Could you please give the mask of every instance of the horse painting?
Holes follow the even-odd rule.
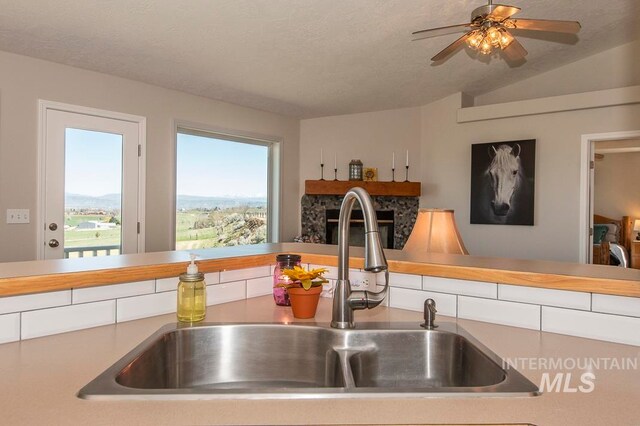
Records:
[[[497,224],[520,225],[533,225],[535,140],[484,144],[476,144],[472,146],[471,220],[471,224]]]

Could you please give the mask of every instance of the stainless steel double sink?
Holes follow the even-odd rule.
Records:
[[[455,324],[443,323],[435,330],[425,330],[414,324],[380,323],[360,323],[355,330],[339,330],[317,325],[254,324],[207,324],[185,327],[175,324],[164,326],[82,389],[77,396],[87,399],[140,399],[293,398],[423,397],[464,396],[533,396],[539,394],[537,387],[516,370],[503,368],[499,357]]]

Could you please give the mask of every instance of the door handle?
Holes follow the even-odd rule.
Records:
[[[48,244],[51,248],[55,248],[59,246],[59,244],[58,240],[54,239],[51,239]]]
[[[49,225],[49,229],[52,231],[56,231],[57,229],[57,224],[55,223],[50,223]]]

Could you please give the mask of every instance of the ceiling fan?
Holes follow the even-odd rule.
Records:
[[[541,31],[573,34],[578,33],[581,27],[579,22],[575,21],[529,19],[511,18],[522,9],[508,5],[494,4],[489,0],[488,4],[474,9],[471,15],[471,22],[463,24],[448,26],[417,31],[412,33],[414,41],[426,38],[436,37],[462,31],[468,30],[465,34],[430,59],[435,62],[444,60],[466,43],[472,49],[486,55],[491,54],[494,49],[500,49],[507,60],[514,61],[522,59],[528,53],[513,35],[521,31]]]

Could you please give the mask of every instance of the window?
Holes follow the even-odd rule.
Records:
[[[181,250],[265,243],[275,241],[277,225],[276,205],[273,201],[277,192],[276,161],[278,149],[278,142],[254,139],[178,127],[176,141],[176,198],[175,249]]]

